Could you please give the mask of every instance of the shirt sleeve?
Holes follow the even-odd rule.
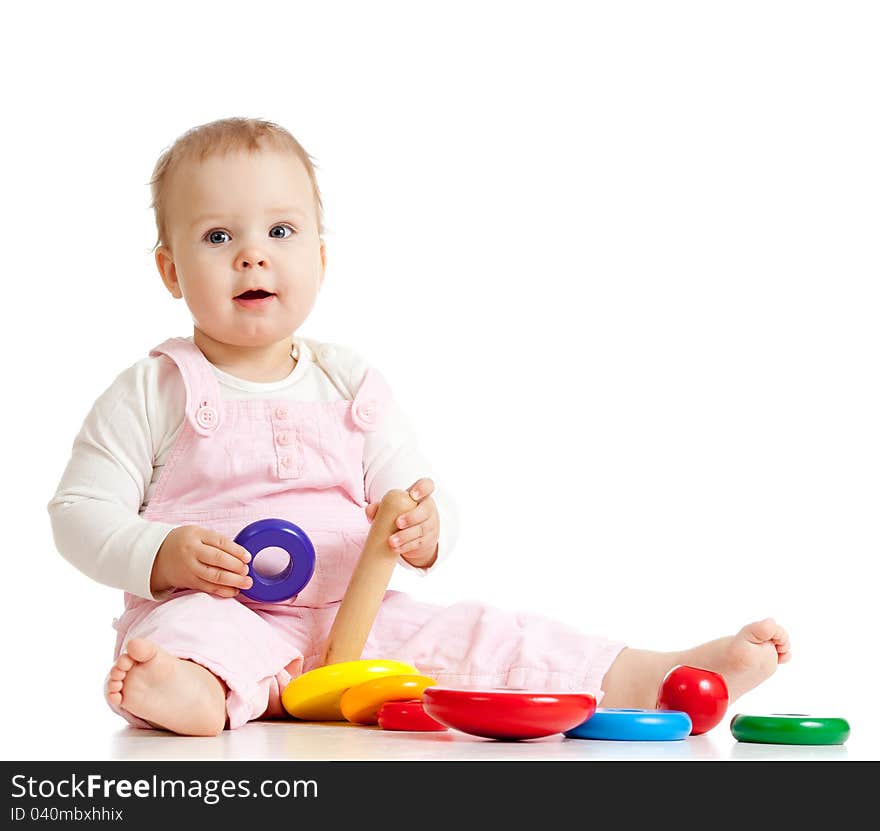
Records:
[[[163,541],[175,525],[145,520],[138,515],[153,473],[154,446],[152,428],[161,426],[152,424],[148,407],[158,392],[159,374],[156,358],[137,363],[121,374],[93,405],[74,441],[71,455],[55,494],[48,506],[55,544],[60,554],[82,572],[99,582],[148,599],[161,599],[150,592],[150,578],[155,557]]]
[[[364,454],[365,490],[368,502],[379,501],[391,488],[406,490],[420,478],[427,477],[434,481],[435,489],[432,495],[438,511],[439,527],[437,558],[429,568],[417,568],[401,557],[400,562],[405,568],[424,574],[431,570],[448,557],[458,538],[459,525],[456,506],[441,480],[417,445],[416,434],[407,418],[396,403],[392,402],[380,428],[366,435]]]
[[[377,502],[391,489],[407,490],[420,478],[431,478],[436,486],[433,495],[439,518],[439,533],[437,557],[430,567],[423,568],[414,566],[401,557],[399,561],[403,567],[424,575],[448,558],[457,541],[459,533],[459,517],[456,503],[443,484],[442,478],[419,448],[416,432],[411,421],[393,398],[388,402],[385,414],[376,430],[365,433],[364,457],[365,491],[368,502]],[[348,388],[354,396],[369,366],[360,356],[349,353],[350,368]]]

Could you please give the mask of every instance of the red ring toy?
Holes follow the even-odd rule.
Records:
[[[447,726],[472,735],[499,740],[516,740],[538,738],[560,733],[582,723],[594,714],[597,700],[589,693],[528,691],[505,689],[460,689],[431,686],[423,691],[422,705],[426,713]]]
[[[425,713],[420,699],[406,701],[388,701],[382,704],[377,713],[378,724],[382,729],[398,731],[441,732],[449,729]]]

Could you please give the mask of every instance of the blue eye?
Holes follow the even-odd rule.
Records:
[[[227,232],[222,230],[212,230],[206,234],[206,239],[210,242],[215,243],[219,243],[224,240],[216,239],[216,235],[220,235],[225,234],[228,236]]]
[[[291,237],[295,232],[291,226],[283,224],[273,226],[273,227],[270,231],[270,236],[273,236],[272,232],[278,228],[284,229],[285,228],[289,230]],[[289,238],[286,236],[280,236],[282,237],[275,236],[275,238],[280,239],[284,239]]]

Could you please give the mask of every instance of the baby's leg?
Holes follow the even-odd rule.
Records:
[[[591,635],[538,613],[511,611],[474,601],[465,601],[444,607],[418,601],[403,593],[392,591],[385,595],[362,657],[392,657],[413,665],[443,686],[545,690],[573,690],[590,693],[601,699],[601,681],[625,644],[602,636]]]
[[[133,638],[127,645],[126,651],[119,655],[108,676],[105,688],[107,702],[115,709],[123,709],[157,727],[183,735],[200,736],[211,736],[219,734],[226,724],[226,685],[204,666],[172,656],[146,638]]]
[[[600,705],[610,708],[654,708],[660,686],[665,675],[672,667],[681,664],[696,666],[720,673],[725,679],[732,702],[771,676],[779,663],[784,663],[791,657],[788,633],[771,618],[746,625],[735,635],[717,639],[681,652],[658,652],[626,648],[620,652],[603,679],[602,686],[604,694]]]
[[[143,600],[130,601],[127,611],[116,624],[118,635],[115,662],[107,677],[104,696],[112,709],[137,726],[153,726],[186,735],[215,735],[227,727],[232,730],[266,713],[274,679],[288,667],[294,672],[303,655],[295,644],[250,606],[235,599],[220,598],[201,592],[185,592],[159,603]]]

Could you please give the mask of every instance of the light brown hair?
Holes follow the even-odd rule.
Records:
[[[167,224],[167,193],[169,181],[174,170],[185,160],[203,161],[210,156],[242,151],[255,152],[265,149],[293,152],[304,164],[313,189],[319,237],[324,236],[323,206],[315,172],[316,166],[313,159],[296,139],[284,128],[272,122],[255,118],[229,117],[194,127],[176,139],[172,145],[164,150],[157,161],[149,184],[151,189],[152,203],[157,231],[157,239],[153,252],[161,245],[170,247]]]

